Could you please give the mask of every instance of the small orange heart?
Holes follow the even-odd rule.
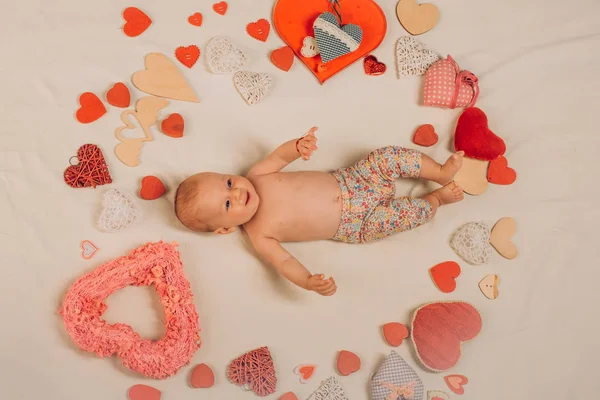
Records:
[[[460,275],[461,271],[459,264],[453,261],[446,261],[431,267],[429,271],[433,280],[435,284],[439,290],[445,293],[450,293],[454,291],[456,287],[456,278]]]
[[[95,121],[105,114],[107,111],[104,105],[100,99],[93,93],[89,92],[84,92],[79,98],[79,102],[81,107],[76,111],[76,118],[79,122],[84,123],[90,123]]]
[[[211,368],[203,363],[198,365],[193,369],[191,377],[191,385],[195,388],[209,388],[213,386],[215,379],[214,374]]]
[[[270,56],[271,62],[278,68],[284,71],[289,71],[292,66],[294,59],[294,52],[289,46],[285,46],[280,48],[273,51]]]
[[[431,146],[437,143],[439,138],[432,124],[426,124],[418,127],[414,135],[413,140],[415,144],[427,147]]]
[[[403,324],[396,322],[392,322],[390,323],[386,323],[383,327],[383,331],[384,337],[387,342],[390,346],[397,347],[401,345],[404,339],[408,337],[408,331],[407,327]]]
[[[200,55],[200,50],[196,45],[191,45],[186,47],[182,46],[177,48],[175,52],[176,58],[185,66],[191,69],[198,59]]]
[[[139,9],[135,7],[129,7],[124,10],[122,15],[126,22],[123,27],[123,31],[127,36],[132,37],[136,37],[142,33],[152,24],[152,20],[145,13]]]
[[[203,16],[201,13],[197,12],[192,15],[188,17],[188,22],[192,25],[199,27],[202,25],[203,17]]]
[[[228,6],[227,2],[223,1],[222,2],[216,3],[213,6],[213,10],[217,13],[224,16],[227,10]]]
[[[162,196],[165,192],[165,187],[161,180],[154,176],[147,176],[142,179],[141,184],[141,188],[139,194],[142,199],[147,200],[152,200],[157,199]]]
[[[182,116],[178,113],[174,113],[168,116],[165,120],[163,120],[161,124],[161,128],[162,132],[168,136],[175,138],[179,138],[183,136],[184,132],[184,120]]]
[[[343,376],[347,376],[359,370],[361,365],[360,358],[355,354],[349,351],[343,350],[338,354],[337,363],[337,368],[339,373]]]
[[[107,102],[113,106],[123,108],[129,107],[130,103],[130,92],[126,85],[122,81],[114,84],[112,88],[107,92],[106,97]]]
[[[297,396],[292,392],[287,392],[278,399],[281,400],[298,400]]]
[[[488,182],[495,184],[502,185],[509,185],[515,182],[517,175],[515,170],[508,167],[508,163],[507,159],[503,156],[499,156],[497,159],[490,161],[488,168],[487,174],[487,178]]]
[[[160,400],[161,396],[161,392],[158,390],[150,386],[138,384],[131,387],[128,392],[128,396],[130,400]]]
[[[300,375],[300,382],[303,383],[307,383],[307,382],[314,374],[316,370],[316,366],[312,365],[304,364],[305,365],[300,365],[295,368],[293,372],[297,375]]]
[[[466,385],[468,382],[468,378],[463,375],[456,374],[452,375],[444,376],[444,379],[449,388],[455,393],[459,395],[464,394],[464,389],[463,385]]]
[[[265,19],[259,19],[258,21],[249,23],[246,28],[248,34],[252,37],[265,43],[269,35],[270,29],[270,23]]]

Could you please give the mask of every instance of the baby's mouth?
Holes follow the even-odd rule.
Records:
[[[249,202],[250,198],[250,194],[251,193],[247,192],[247,196],[245,204],[246,206]]]

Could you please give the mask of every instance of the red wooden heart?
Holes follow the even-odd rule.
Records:
[[[141,184],[141,188],[139,194],[142,199],[147,200],[153,200],[158,198],[164,194],[166,190],[164,185],[160,179],[154,176],[147,176],[142,179]]]
[[[455,262],[451,261],[447,261],[436,265],[433,267],[431,267],[429,271],[435,284],[439,290],[445,293],[450,293],[454,291],[456,287],[456,278],[460,275],[461,271],[460,265]]]
[[[203,363],[198,365],[193,369],[191,377],[191,385],[195,388],[209,388],[213,386],[215,379],[214,374],[211,368]]]
[[[481,330],[482,322],[479,312],[470,304],[463,302],[439,302],[428,304],[419,308],[414,315],[412,323],[411,337],[418,357],[424,366],[434,371],[445,371],[455,366],[461,356],[461,343],[475,338]]]
[[[408,331],[407,327],[403,324],[396,322],[391,322],[393,323],[388,323],[383,326],[383,331],[384,337],[387,342],[390,346],[397,347],[401,345],[404,339],[408,337]]]
[[[200,55],[200,50],[196,45],[191,45],[186,47],[182,46],[178,47],[175,52],[176,58],[185,66],[191,69],[197,61]]]
[[[188,22],[192,25],[199,27],[202,25],[203,17],[203,16],[201,13],[197,12],[192,15],[188,17]]]
[[[418,127],[414,134],[413,141],[415,144],[426,147],[429,147],[436,144],[438,142],[439,138],[432,124],[426,124]]]
[[[102,153],[99,147],[93,144],[85,144],[79,148],[76,156],[79,162],[77,165],[72,165],[65,170],[64,175],[64,179],[67,184],[73,188],[92,187],[112,183],[112,179]]]
[[[506,150],[506,146],[503,140],[492,132],[488,126],[488,119],[484,112],[478,108],[472,107],[464,110],[458,121],[455,132],[455,149],[464,151],[466,156],[477,159],[491,161],[504,154]]]
[[[127,36],[132,37],[138,36],[142,33],[152,24],[152,20],[145,13],[139,9],[135,7],[129,7],[124,10],[122,15],[126,22],[123,27],[123,31]]]
[[[79,98],[80,108],[76,112],[76,118],[79,122],[84,123],[90,123],[95,121],[101,117],[107,112],[106,108],[100,99],[93,93],[89,92],[84,92]]]
[[[374,76],[381,75],[386,72],[387,66],[383,63],[378,61],[376,57],[372,55],[368,55],[370,56],[365,57],[363,63],[363,67],[366,74]]]
[[[347,376],[359,370],[361,365],[360,359],[357,355],[349,351],[343,350],[338,354],[337,363],[337,368],[339,373],[343,376]]]
[[[183,136],[184,132],[185,123],[183,118],[180,114],[176,113],[172,113],[169,117],[162,121],[161,125],[161,129],[163,133],[171,137],[175,138],[179,138]]]
[[[106,97],[107,102],[112,105],[116,107],[125,108],[129,107],[130,103],[130,92],[126,85],[122,81],[114,84],[112,88],[107,92]]]
[[[372,0],[355,0],[342,3],[341,12],[343,24],[354,24],[359,26],[364,34],[360,45],[357,50],[328,62],[326,68],[319,68],[322,62],[320,57],[303,57],[301,51],[305,37],[314,35],[313,23],[320,14],[331,9],[331,4],[329,0],[278,0],[274,7],[273,18],[273,23],[282,40],[291,47],[298,58],[302,61],[321,83],[325,81],[374,50],[380,45],[386,33],[387,25],[385,15],[377,3]]]
[[[252,37],[262,42],[266,42],[270,32],[270,23],[265,19],[259,19],[258,21],[249,23],[246,28],[248,34]]]
[[[271,53],[270,58],[271,62],[278,68],[284,71],[289,71],[292,66],[294,59],[294,52],[289,46],[285,46],[275,50]]]
[[[509,185],[515,182],[517,175],[515,170],[508,167],[508,160],[503,156],[501,156],[496,159],[491,161],[489,164],[487,174],[487,180],[491,183],[501,185]]]

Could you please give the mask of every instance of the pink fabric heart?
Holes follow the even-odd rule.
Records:
[[[457,107],[473,107],[477,100],[479,94],[478,79],[475,75],[468,71],[461,71],[460,68],[449,54],[447,58],[440,60],[433,64],[425,73],[425,84],[423,92],[425,106],[430,106],[448,108],[453,109]]]

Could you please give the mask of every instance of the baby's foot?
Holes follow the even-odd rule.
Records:
[[[463,200],[464,196],[463,190],[460,187],[456,182],[452,181],[443,187],[434,191],[431,194],[436,197],[440,204],[443,205],[457,202]]]
[[[441,168],[440,174],[437,183],[444,185],[453,180],[455,175],[459,171],[462,166],[463,162],[464,151],[459,151],[450,156]]]

